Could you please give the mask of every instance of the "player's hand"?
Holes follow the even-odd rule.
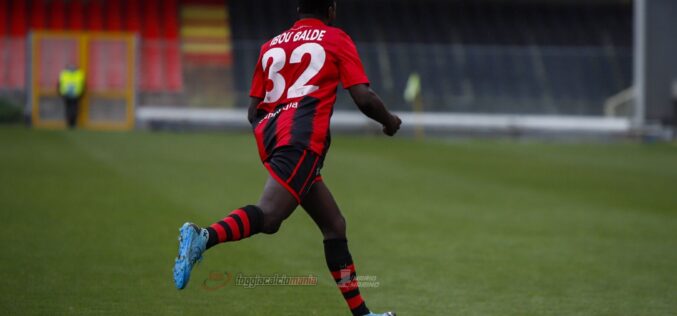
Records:
[[[394,136],[400,128],[402,122],[400,118],[396,115],[393,114],[389,123],[388,124],[383,126],[383,133],[389,136]]]

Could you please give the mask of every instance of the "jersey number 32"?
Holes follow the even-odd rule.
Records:
[[[286,90],[288,99],[298,98],[303,97],[318,90],[319,86],[309,85],[306,84],[317,75],[325,64],[326,57],[326,53],[323,47],[316,43],[306,43],[293,50],[288,63],[295,64],[301,63],[304,55],[309,54],[311,59],[307,69],[299,76],[295,83],[286,89],[287,85],[285,78],[279,72],[285,67],[287,59],[285,50],[281,48],[273,48],[269,50],[263,55],[262,62],[263,72],[267,70],[269,62],[272,58],[272,62],[269,68],[268,77],[273,83],[273,88],[265,94],[264,103],[275,103],[281,98]]]

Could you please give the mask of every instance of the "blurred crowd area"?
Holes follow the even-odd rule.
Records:
[[[632,80],[632,5],[630,1],[446,0],[339,0],[337,25],[347,31],[355,41],[373,85],[391,107],[398,110],[411,110],[403,96],[408,78],[414,73],[420,74],[424,110],[471,113],[508,113],[602,115],[605,99],[629,87]],[[38,0],[20,1],[0,0],[0,94],[25,101],[30,58],[26,44],[32,30],[133,32],[138,34],[138,105],[143,106],[164,106],[241,108],[246,106],[251,75],[262,43],[289,27],[296,18],[296,0],[143,0]],[[339,94],[338,108],[350,108],[350,103],[345,94]]]

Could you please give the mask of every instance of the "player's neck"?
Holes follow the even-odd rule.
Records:
[[[328,18],[312,14],[299,14],[299,19],[316,19],[322,21],[323,23],[328,25],[329,23]]]

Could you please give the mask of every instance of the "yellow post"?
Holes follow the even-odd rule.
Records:
[[[87,44],[88,36],[85,34],[81,34],[77,37],[78,39],[78,45],[79,63],[78,68],[82,70],[85,74],[85,89],[87,89],[87,76],[89,75],[88,68],[88,42]],[[86,90],[82,98],[80,108],[78,109],[77,124],[79,126],[85,127],[88,121],[89,113],[89,94]]]

